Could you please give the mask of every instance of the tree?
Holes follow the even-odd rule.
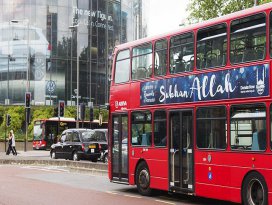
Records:
[[[188,21],[190,24],[200,22],[206,20],[224,15],[249,8],[254,6],[254,0],[200,0],[202,1],[196,0],[189,0],[192,2],[188,4],[187,10],[189,13]],[[258,5],[260,5],[265,3],[272,2],[272,0],[258,0]]]

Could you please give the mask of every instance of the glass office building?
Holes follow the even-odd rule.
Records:
[[[33,105],[56,105],[59,100],[64,100],[67,105],[76,105],[77,97],[80,103],[100,105],[108,102],[108,90],[111,68],[112,51],[115,45],[140,38],[145,37],[147,32],[146,13],[149,3],[145,0],[40,0],[0,0],[0,104],[24,104],[25,92],[31,92]]]

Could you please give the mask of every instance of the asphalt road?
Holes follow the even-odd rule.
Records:
[[[99,176],[83,173],[70,172],[69,169],[61,167],[24,165],[0,165],[0,205],[30,205],[34,204],[45,205],[63,205],[78,205],[92,204],[99,205],[134,205],[138,204],[145,205],[161,204],[194,205],[205,205],[209,204],[214,205],[231,205],[232,203],[205,199],[201,198],[181,195],[170,195],[164,192],[152,197],[144,197],[139,194],[134,186],[123,185],[110,183],[107,177],[103,176]]]

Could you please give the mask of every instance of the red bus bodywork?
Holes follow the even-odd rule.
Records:
[[[269,43],[269,21],[272,21],[270,14],[272,8],[272,4],[264,4],[266,5],[256,7],[235,13],[194,25],[183,28],[175,32],[167,34],[143,39],[117,46],[114,53],[113,69],[112,74],[114,79],[115,71],[116,57],[119,51],[127,49],[131,52],[133,47],[149,42],[153,45],[159,39],[167,39],[168,43],[168,55],[169,53],[169,42],[171,37],[182,33],[191,32],[196,36],[200,29],[221,23],[225,23],[230,28],[231,21],[258,13],[264,13],[266,16],[267,31],[266,54],[264,60],[235,64],[231,64],[228,55],[226,66],[219,68],[214,68],[202,70],[197,70],[195,62],[193,71],[184,73],[171,74],[168,68],[165,76],[157,76],[152,75],[150,78],[138,80],[130,80],[125,83],[116,84],[112,80],[110,91],[109,144],[110,148],[109,169],[109,179],[115,183],[113,175],[114,164],[112,164],[113,140],[114,136],[113,129],[114,124],[112,120],[114,115],[125,114],[128,116],[128,130],[131,130],[131,113],[136,110],[150,110],[152,114],[156,109],[163,109],[167,111],[167,120],[169,120],[169,113],[174,110],[191,110],[193,118],[193,171],[193,192],[180,191],[183,193],[188,193],[198,196],[242,203],[242,189],[243,183],[247,175],[252,172],[256,172],[262,175],[267,185],[268,191],[268,204],[272,204],[272,165],[271,160],[272,156],[270,131],[271,127],[270,122],[270,112],[269,108],[271,104],[271,79],[269,76],[269,92],[267,96],[259,97],[239,98],[193,102],[178,103],[155,105],[141,105],[141,83],[163,80],[174,78],[205,74],[227,70],[232,70],[247,67],[262,65],[267,65],[271,74],[271,63]],[[228,114],[232,105],[246,104],[263,103],[266,107],[266,130],[267,128],[266,137],[267,147],[265,151],[259,152],[250,151],[246,152],[242,152],[238,150],[232,150],[230,146],[230,132],[227,133],[227,145],[225,150],[218,150],[198,149],[196,145],[196,111],[199,106],[213,106],[224,105]],[[144,160],[148,167],[150,174],[150,188],[171,191],[170,187],[169,152],[169,142],[166,147],[160,148],[155,147],[153,140],[150,146],[146,147],[138,146],[132,146],[131,141],[131,132],[128,132],[128,181],[123,182],[132,185],[136,184],[135,178],[137,167]],[[230,119],[229,113],[226,117],[229,125]],[[196,48],[196,39],[193,46]],[[167,61],[169,66],[169,56]],[[169,126],[167,132],[169,136]],[[228,42],[230,38],[228,33]],[[228,45],[228,53],[230,49]]]

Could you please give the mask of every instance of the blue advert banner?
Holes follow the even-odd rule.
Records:
[[[205,101],[252,97],[269,96],[269,64],[261,65],[245,67],[234,69],[195,75],[171,78],[148,82],[141,83],[141,91],[140,102],[141,106],[147,105],[162,104]]]

